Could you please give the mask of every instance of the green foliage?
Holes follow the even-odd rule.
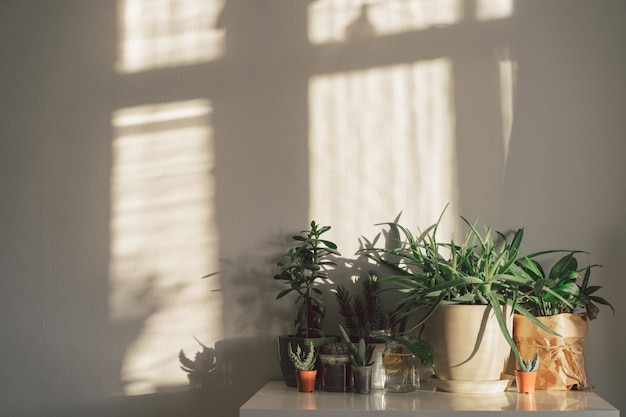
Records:
[[[288,351],[289,357],[296,370],[306,371],[314,369],[316,358],[316,352],[312,341],[309,341],[308,347],[306,351],[299,346],[301,345],[296,345],[296,349],[295,353],[291,344],[289,344]]]
[[[338,285],[335,293],[335,297],[339,307],[339,312],[343,319],[349,334],[355,337],[362,335],[366,326],[372,329],[382,330],[391,328],[391,311],[384,311],[379,295],[381,288],[379,279],[377,275],[374,271],[370,271],[367,275],[360,278],[358,282],[360,283],[362,291],[362,296],[357,295],[353,297],[344,285]]]
[[[521,247],[524,230],[519,227],[509,239],[505,234],[492,231],[491,227],[485,226],[480,232],[477,223],[472,223],[461,217],[468,230],[459,245],[453,240],[441,241],[436,237],[444,214],[445,208],[436,223],[414,236],[409,229],[396,222],[382,223],[399,234],[400,238],[395,248],[365,248],[360,251],[365,253],[373,260],[392,269],[393,274],[380,280],[392,285],[391,289],[401,294],[402,298],[397,305],[394,315],[396,322],[411,318],[415,320],[409,331],[421,326],[441,304],[482,304],[491,306],[503,335],[519,362],[521,358],[518,350],[506,325],[506,321],[501,306],[507,305],[514,311],[527,317],[541,328],[553,334],[554,332],[538,321],[531,313],[518,303],[522,287],[532,285],[533,279],[515,262],[522,255]]]
[[[373,345],[365,341],[369,339],[369,328],[367,328],[365,335],[359,339],[358,343],[353,343],[350,338],[344,327],[340,323],[339,327],[343,338],[350,350],[350,358],[352,366],[370,366],[374,364],[372,358],[374,349]]]
[[[534,357],[532,360],[528,361],[521,359],[518,363],[519,370],[523,372],[535,372],[538,370],[539,364],[539,358],[538,353],[535,353]]]
[[[429,363],[433,363],[432,351],[429,344],[425,341],[415,336],[404,336],[400,335],[396,337],[402,342],[407,348],[425,364]]]
[[[525,295],[523,304],[534,316],[548,316],[563,313],[574,313],[584,310],[591,321],[597,317],[599,309],[595,303],[609,306],[615,312],[613,306],[603,298],[594,294],[602,287],[598,286],[589,286],[589,282],[592,268],[601,265],[592,265],[579,269],[576,254],[585,252],[574,250],[572,251],[542,251],[520,258],[515,262],[533,279],[532,286],[524,287]],[[566,252],[566,254],[555,262],[547,275],[539,262],[533,258],[555,252]]]
[[[328,240],[322,239],[322,235],[330,230],[331,226],[320,226],[312,220],[309,230],[302,231],[301,234],[291,238],[299,244],[295,248],[291,248],[285,255],[289,260],[285,263],[281,262],[277,263],[278,272],[273,278],[282,281],[289,287],[277,295],[277,300],[292,292],[298,293],[296,303],[301,303],[295,317],[296,336],[303,337],[324,337],[321,327],[325,314],[325,307],[322,297],[322,291],[315,286],[317,281],[327,279],[327,268],[337,265],[329,258],[333,255],[339,255],[336,244]]]

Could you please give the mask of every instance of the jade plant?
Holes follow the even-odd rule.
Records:
[[[322,297],[322,291],[315,285],[319,282],[327,279],[328,275],[327,269],[336,265],[332,259],[332,255],[339,255],[336,244],[321,237],[332,228],[318,225],[315,221],[311,221],[309,230],[305,230],[291,238],[298,244],[295,248],[291,248],[285,255],[289,261],[277,263],[278,272],[273,278],[284,282],[288,287],[277,295],[277,300],[292,292],[297,292],[296,303],[301,303],[294,321],[296,328],[296,336],[308,338],[313,337],[323,337],[322,325],[325,314],[325,306]]]
[[[296,350],[294,351],[292,346],[293,345],[289,344],[289,357],[296,370],[303,371],[308,371],[313,370],[316,362],[316,352],[312,341],[309,341],[309,344],[306,350],[300,347],[300,345],[296,345]]]

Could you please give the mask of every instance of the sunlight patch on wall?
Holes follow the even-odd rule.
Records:
[[[517,67],[516,62],[513,58],[512,53],[510,48],[506,47],[497,51],[497,56],[499,69],[500,85],[500,103],[502,118],[502,124],[503,130],[502,134],[504,150],[504,160],[505,166],[508,159],[510,141],[513,121],[515,96],[516,79]]]
[[[215,223],[213,167],[215,163],[210,103],[203,100],[144,106],[117,110],[112,117],[114,133],[111,181],[110,259],[110,317],[128,339],[120,377],[127,395],[151,393],[161,387],[188,383],[186,375],[179,367],[177,354],[181,350],[193,354],[200,348],[193,337],[208,345],[222,338],[222,306],[221,293],[215,292],[217,281],[200,280],[202,276],[218,269],[217,252],[218,231]]]
[[[385,35],[425,29],[433,26],[454,24],[460,22],[463,0],[319,0],[311,3],[308,9],[308,31],[309,41],[314,44],[319,44],[344,41],[352,31],[370,27],[373,35]]]
[[[476,0],[476,20],[482,21],[500,19],[511,17],[514,11],[514,7],[513,0]]]
[[[436,220],[446,204],[450,203],[447,213],[450,227],[455,227],[457,207],[455,136],[455,122],[451,75],[452,69],[450,59],[442,58],[436,60],[313,78],[309,85],[310,108],[310,217],[324,224],[331,224],[338,244],[346,256],[351,256],[358,248],[358,232],[371,239],[380,229],[375,223],[391,221],[402,211],[401,223],[411,228],[428,226]],[[444,228],[441,236],[455,231]]]
[[[116,69],[121,73],[133,73],[152,69],[194,64],[216,60],[222,56],[224,48],[224,30],[216,27],[218,17],[226,0],[118,0],[118,44],[119,54]]]

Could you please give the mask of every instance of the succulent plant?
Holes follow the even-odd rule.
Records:
[[[518,362],[519,371],[526,372],[535,372],[538,370],[539,364],[539,358],[538,353],[535,353],[535,355],[532,360],[527,361],[521,358]]]
[[[309,341],[309,345],[306,352],[299,346],[301,345],[296,345],[296,349],[295,353],[291,344],[289,344],[289,356],[296,370],[302,371],[306,371],[313,370],[316,360],[316,354],[314,346],[312,341]]]
[[[372,359],[374,348],[374,346],[366,342],[366,339],[369,339],[369,334],[367,334],[360,338],[358,343],[351,342],[350,338],[343,326],[340,323],[339,327],[344,340],[350,349],[350,356],[351,364],[357,367],[373,365],[374,361]],[[367,328],[366,332],[369,333],[369,329]]]

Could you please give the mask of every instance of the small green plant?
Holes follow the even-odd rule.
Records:
[[[596,319],[599,311],[598,307],[595,303],[608,306],[615,312],[613,306],[605,299],[595,294],[602,287],[598,286],[590,286],[589,282],[592,268],[601,266],[595,264],[579,269],[578,259],[574,256],[578,253],[587,253],[582,251],[542,251],[519,258],[516,262],[533,280],[532,285],[525,288],[525,297],[521,302],[534,316],[549,316],[564,313],[574,313],[584,310],[591,321]],[[547,274],[539,262],[535,258],[542,255],[555,253],[553,252],[567,252],[564,256],[557,260]]]
[[[316,354],[314,346],[312,341],[309,341],[307,352],[299,346],[301,345],[296,345],[296,349],[295,353],[291,344],[289,344],[289,357],[296,370],[304,371],[308,371],[313,370],[316,360]]]
[[[289,260],[287,263],[277,262],[278,272],[273,279],[284,281],[289,287],[278,294],[275,299],[279,299],[294,291],[298,294],[296,301],[301,303],[295,317],[296,336],[308,338],[315,337],[323,337],[322,324],[325,314],[325,307],[322,297],[322,291],[316,287],[317,280],[326,280],[328,275],[327,268],[337,265],[329,258],[333,255],[339,255],[336,244],[320,237],[330,230],[331,226],[320,226],[312,220],[309,230],[302,231],[300,235],[292,236],[293,241],[299,242],[298,246],[289,250],[285,255]]]
[[[352,365],[358,367],[374,365],[372,358],[374,349],[374,346],[366,342],[369,337],[368,331],[360,338],[358,343],[353,343],[343,326],[340,323],[339,327],[343,338],[350,350],[350,360]]]
[[[374,330],[385,330],[391,328],[392,315],[390,311],[384,311],[379,295],[381,288],[378,276],[374,271],[370,271],[367,276],[362,276],[359,280],[362,291],[362,295],[357,295],[353,297],[345,286],[339,284],[336,289],[335,297],[339,307],[340,314],[343,318],[345,326],[348,332],[352,337],[357,338],[361,336],[366,326]]]
[[[532,360],[527,361],[523,359],[518,360],[518,366],[520,371],[525,372],[535,372],[538,370],[539,364],[539,358],[538,353],[535,353],[535,354]]]
[[[398,335],[397,339],[403,343],[407,348],[412,353],[421,360],[423,364],[433,363],[433,358],[431,349],[429,344],[425,341],[415,336],[408,336]]]

